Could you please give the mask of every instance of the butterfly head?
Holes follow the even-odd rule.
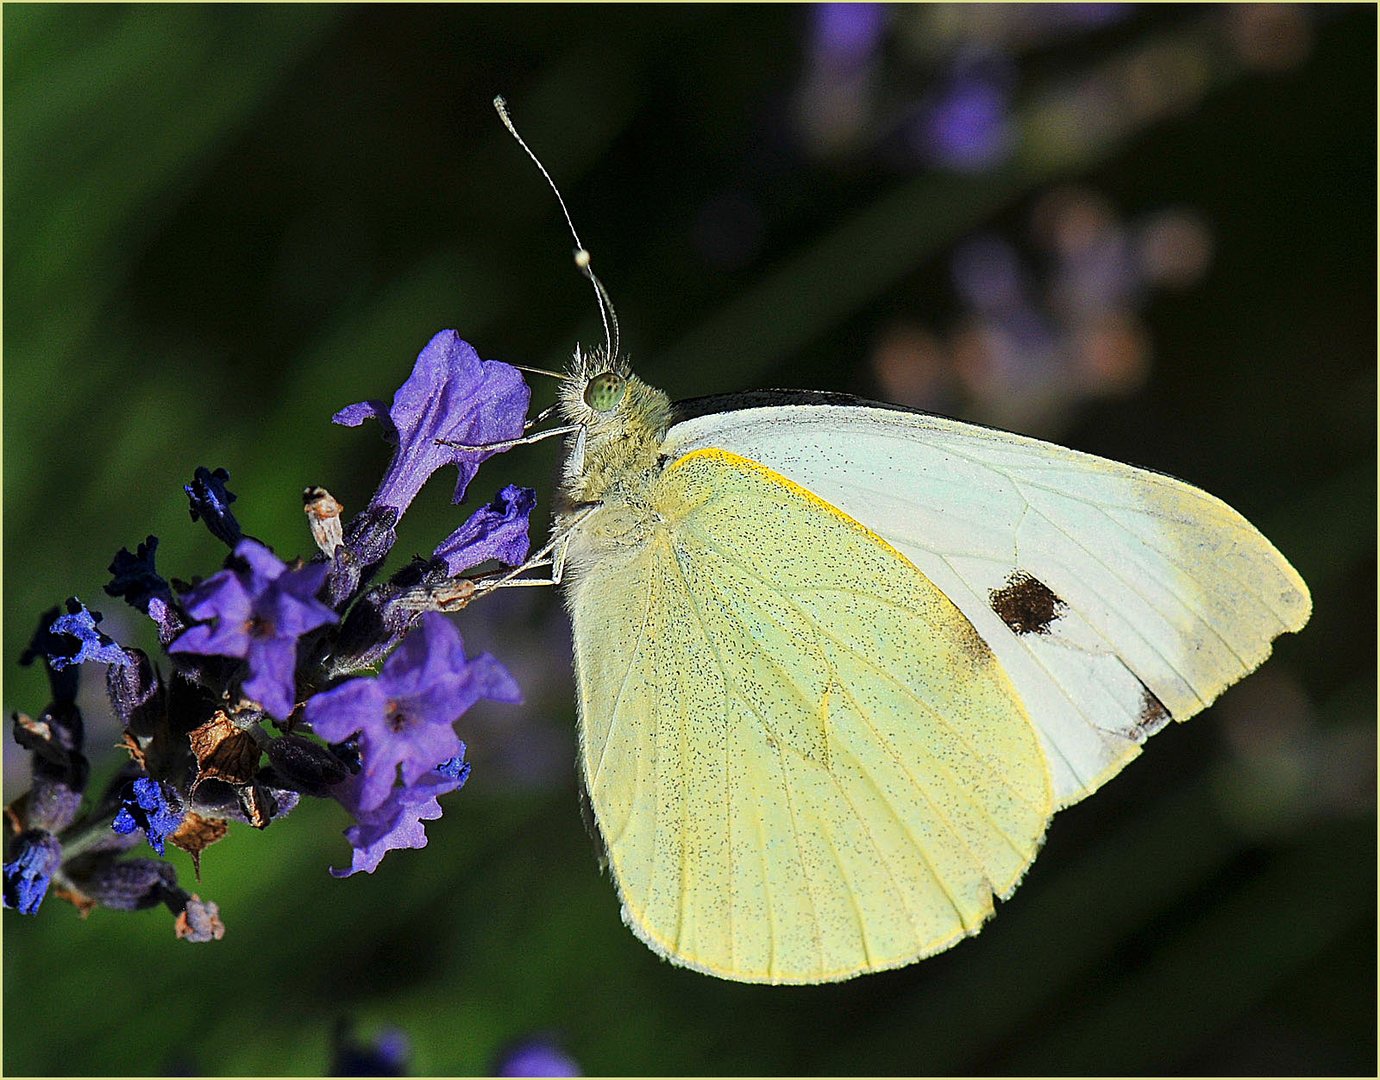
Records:
[[[632,374],[626,358],[612,355],[604,347],[587,351],[577,349],[569,372],[562,382],[560,392],[561,413],[566,422],[579,427],[582,438],[594,445],[631,441],[659,444],[670,422],[669,401],[665,395]]]

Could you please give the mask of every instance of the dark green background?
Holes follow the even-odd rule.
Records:
[[[391,394],[432,332],[454,326],[487,357],[554,366],[598,325],[549,192],[494,118],[488,101],[500,90],[555,176],[616,300],[637,370],[678,397],[782,384],[878,393],[864,363],[880,327],[897,316],[928,320],[952,304],[944,269],[953,243],[979,226],[1018,231],[1034,196],[1052,179],[1086,181],[1129,213],[1187,204],[1211,222],[1217,253],[1206,279],[1145,309],[1157,358],[1141,392],[1076,411],[1060,441],[1183,476],[1230,501],[1275,540],[1312,586],[1316,612],[1305,634],[1281,641],[1266,668],[1193,723],[1168,731],[1104,792],[1059,816],[1025,884],[979,937],[912,968],[817,989],[737,986],[665,965],[624,930],[577,810],[568,645],[556,598],[526,590],[458,620],[465,635],[509,662],[531,698],[521,709],[477,709],[459,725],[477,765],[469,787],[451,799],[426,851],[391,854],[375,876],[333,881],[324,868],[345,862],[342,812],[318,803],[256,835],[244,829],[206,855],[201,893],[219,901],[228,936],[207,947],[174,941],[167,912],[77,916],[53,897],[33,920],[5,913],[5,1073],[311,1073],[323,1070],[334,1017],[409,1031],[417,1073],[485,1072],[501,1043],[535,1029],[557,1031],[588,1073],[1373,1072],[1375,1068],[1375,10],[1363,4],[1320,20],[1310,58],[1287,73],[1221,72],[1200,104],[1078,162],[956,179],[859,154],[830,164],[804,156],[788,137],[789,96],[804,66],[805,12],[798,7],[4,7],[4,709],[41,709],[43,682],[15,662],[39,611],[73,592],[102,609],[120,640],[148,644],[147,630],[99,593],[112,552],[157,532],[165,574],[211,573],[222,552],[187,516],[180,487],[197,464],[228,466],[244,526],[288,555],[309,548],[297,493],[321,482],[353,509],[365,503],[387,455],[374,431],[333,428],[327,418],[344,403]],[[1074,77],[1200,15],[1155,7],[1113,27],[1053,43],[1021,62],[1032,83]],[[762,195],[763,241],[755,257],[731,271],[708,265],[691,239],[706,202],[739,189]],[[474,487],[477,500],[513,479],[550,493],[556,450],[547,443],[490,462]],[[437,481],[405,519],[402,550],[427,551],[462,518]],[[93,754],[104,772],[115,760],[92,706]],[[10,765],[7,799],[24,784]]]

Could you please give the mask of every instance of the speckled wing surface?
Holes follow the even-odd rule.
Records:
[[[724,449],[707,447],[684,451],[652,483],[646,495],[661,525],[649,536],[579,575],[567,596],[575,631],[583,774],[630,927],[655,950],[679,964],[738,980],[797,983],[826,981],[909,963],[975,932],[993,909],[993,896],[1009,896],[1037,852],[1055,800],[1042,741],[1001,661],[951,600],[895,546],[779,472]]]
[[[1169,719],[1187,720],[1265,660],[1277,635],[1301,629],[1311,614],[1310,594],[1300,576],[1260,532],[1224,502],[1180,480],[1025,437],[933,416],[826,394],[768,392],[685,403],[662,448],[670,458],[717,446],[765,464],[864,524],[896,548],[958,607],[996,656],[1037,728],[1059,807],[1076,802],[1119,771]]]

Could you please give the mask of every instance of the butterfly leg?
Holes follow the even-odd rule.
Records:
[[[555,427],[532,435],[525,435],[519,438],[484,444],[464,444],[437,438],[436,443],[464,452],[496,452],[506,450],[521,445],[529,445],[554,436],[569,434],[580,430],[580,426],[572,424]],[[541,416],[532,423],[540,422]]]
[[[482,579],[476,582],[478,592],[486,592],[497,588],[542,585],[556,585],[561,583],[569,544],[569,533],[574,526],[603,505],[600,501],[583,504],[572,514],[558,525],[552,538],[540,549],[532,554],[520,565],[498,577]],[[545,567],[550,567],[549,577],[527,578],[518,576],[528,571]]]

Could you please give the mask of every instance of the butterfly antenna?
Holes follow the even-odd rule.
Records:
[[[614,363],[620,343],[617,318],[610,298],[604,286],[592,270],[590,253],[581,242],[563,198],[556,184],[542,163],[518,132],[509,113],[506,100],[500,95],[494,98],[493,104],[503,124],[543,175],[556,197],[576,245],[575,260],[576,266],[593,285],[603,325],[609,363]]]

